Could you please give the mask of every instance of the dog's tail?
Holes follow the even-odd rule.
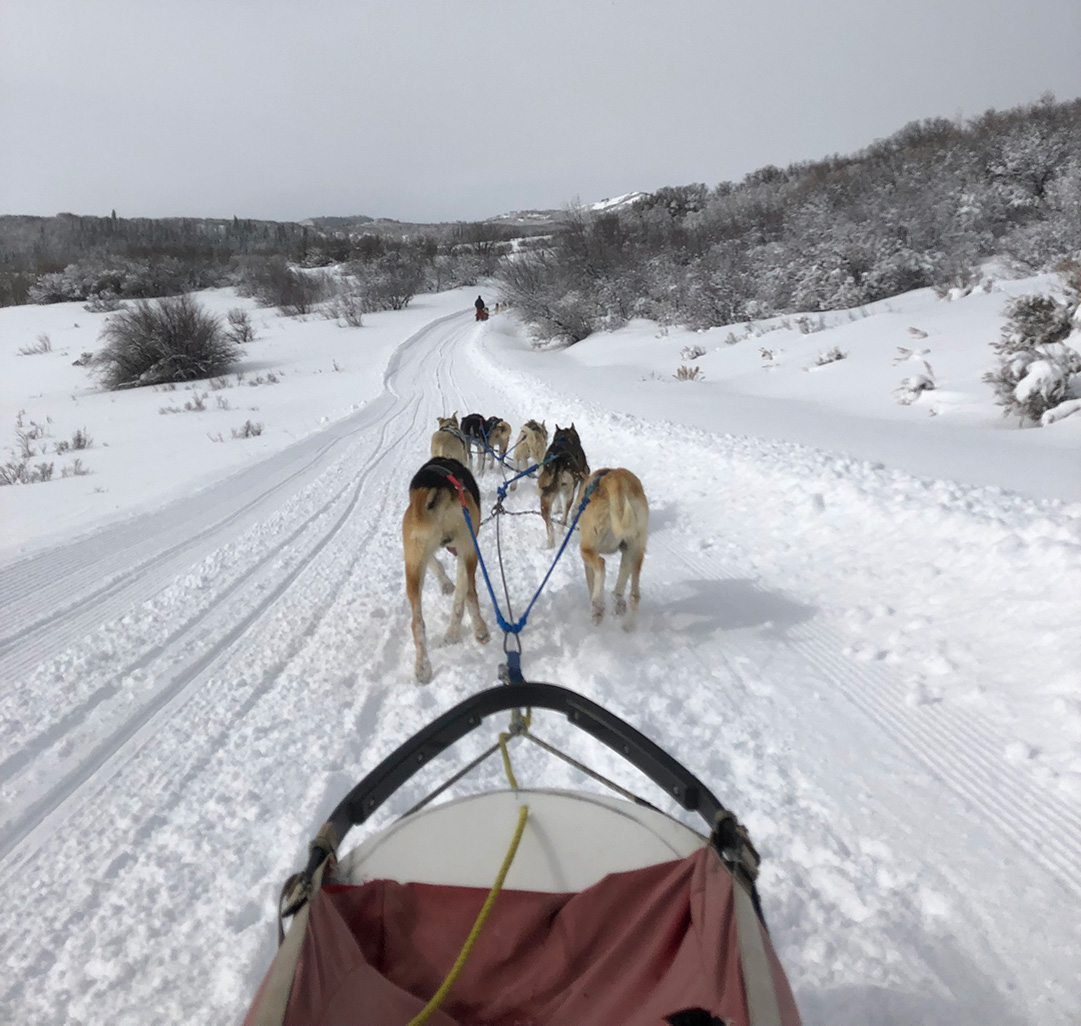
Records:
[[[639,487],[625,485],[618,489],[618,496],[613,513],[613,524],[619,537],[626,539],[638,536],[644,541],[648,534],[649,510],[644,494]]]

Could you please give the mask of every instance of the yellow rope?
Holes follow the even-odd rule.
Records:
[[[505,772],[511,787],[515,791],[520,789],[513,771],[507,746],[507,742],[511,735],[505,732],[499,733],[499,744],[504,766]]]
[[[502,887],[518,847],[529,812],[528,806],[522,806],[519,812],[517,827],[499,873],[455,962],[443,983],[425,1007],[418,1015],[411,1020],[408,1026],[422,1026],[437,1009],[462,971],[474,945]],[[510,768],[504,741],[502,745],[507,768]]]

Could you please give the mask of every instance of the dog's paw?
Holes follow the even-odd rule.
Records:
[[[453,627],[448,629],[443,639],[443,645],[452,645],[459,644],[462,640],[460,627]]]
[[[425,658],[422,660],[418,658],[415,668],[415,679],[418,684],[428,684],[432,678],[432,668],[429,660]]]
[[[615,596],[614,603],[614,614],[617,616],[622,616],[626,613],[627,605],[625,598],[622,596]]]
[[[474,636],[476,641],[481,644],[487,644],[490,639],[490,634],[487,626],[483,625],[478,629],[476,630]]]
[[[599,605],[593,604],[591,612],[591,620],[594,625],[598,625],[603,621],[605,609],[603,604]]]

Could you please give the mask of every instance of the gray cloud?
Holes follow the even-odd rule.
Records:
[[[409,220],[482,218],[515,208],[552,207],[671,184],[733,180],[757,167],[853,151],[917,118],[976,114],[1035,100],[1048,89],[1064,100],[1081,94],[1081,5],[1075,0],[913,0],[903,5],[851,0],[767,0],[738,4],[724,0],[312,0],[94,0],[6,0],[0,55],[0,132],[5,152],[0,177],[0,213],[57,212],[291,218],[322,214],[366,213]]]

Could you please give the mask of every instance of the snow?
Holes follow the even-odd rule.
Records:
[[[640,198],[643,198],[649,194],[638,191],[635,191],[612,198],[606,198],[589,205],[587,209],[593,213],[610,212],[618,208],[631,205]]]
[[[432,648],[433,683],[415,685],[398,531],[408,485],[441,413],[494,412],[511,422],[576,423],[592,467],[626,465],[642,479],[652,510],[637,632],[626,634],[613,616],[594,628],[574,544],[556,567],[521,636],[526,677],[565,684],[613,709],[683,761],[744,821],[765,859],[760,884],[771,933],[808,1023],[1071,1024],[1081,1015],[1081,631],[1081,416],[1022,431],[1001,417],[984,382],[1007,298],[1050,286],[1050,279],[1002,280],[947,303],[922,290],[855,311],[773,320],[694,333],[642,321],[569,347],[536,349],[510,313],[473,322],[474,289],[418,298],[404,312],[366,315],[362,329],[281,317],[223,289],[198,296],[211,310],[250,309],[257,333],[236,375],[211,387],[102,393],[74,359],[95,348],[104,317],[71,305],[0,309],[0,444],[14,446],[16,415],[47,427],[54,480],[0,490],[0,861],[7,883],[0,921],[0,1021],[25,1023],[238,1021],[273,954],[275,898],[326,814],[377,761],[447,707],[494,681],[502,652],[489,600],[481,599],[494,642]],[[524,609],[552,562],[538,517],[508,516],[480,531],[482,550],[496,581],[501,560],[515,613]],[[657,803],[665,801],[616,759],[554,719],[537,731]],[[410,786],[375,823],[386,822],[493,738],[479,735]],[[518,779],[548,786],[585,786],[569,767],[515,747]],[[895,359],[916,337],[936,384],[904,406],[892,394],[914,368]],[[430,586],[424,599],[430,639],[440,637],[450,603]],[[503,786],[497,759],[456,789]],[[94,446],[57,455],[51,447],[82,428]],[[510,494],[509,511],[536,509],[529,484]],[[805,373],[818,355],[836,347],[847,356]],[[16,355],[44,332],[51,352]],[[487,513],[500,476],[480,478]],[[258,437],[231,436],[248,419],[264,425]],[[683,363],[700,366],[696,380],[675,380]],[[89,474],[60,478],[78,455]],[[205,391],[205,411],[183,409]]]
[[[1058,365],[1049,360],[1035,360],[1028,365],[1025,377],[1020,380],[1014,390],[1014,394],[1019,401],[1023,402],[1034,394],[1049,396],[1057,388],[1063,384],[1064,372]]]

